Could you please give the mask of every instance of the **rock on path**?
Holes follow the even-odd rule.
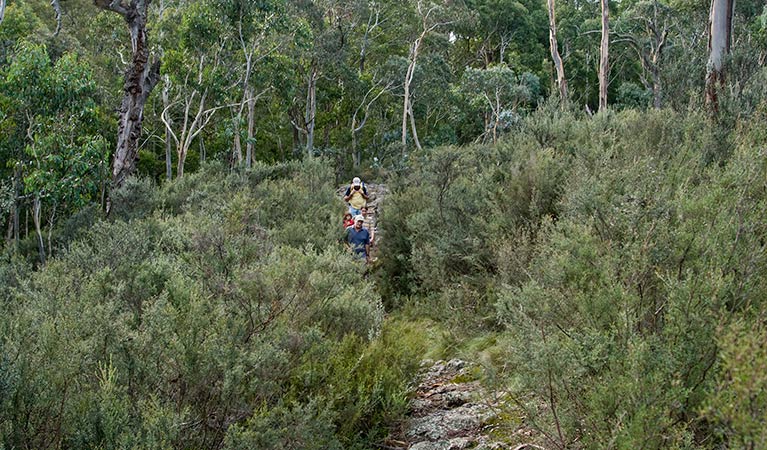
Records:
[[[502,441],[496,435],[499,414],[505,407],[499,399],[490,395],[477,379],[476,375],[479,368],[461,360],[455,359],[448,361],[424,362],[426,369],[422,376],[410,402],[409,416],[402,429],[392,435],[383,448],[391,449],[430,450],[461,450],[465,449],[488,450],[497,450],[504,449],[515,450],[544,448],[533,444],[512,445]],[[500,433],[504,441],[511,437],[517,442],[534,440],[534,432],[521,425],[511,433]]]

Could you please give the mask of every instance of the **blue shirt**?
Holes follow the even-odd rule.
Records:
[[[366,245],[370,245],[370,235],[367,229],[363,228],[358,231],[353,227],[347,228],[347,241],[352,247],[356,256],[361,257],[367,257],[366,249]]]

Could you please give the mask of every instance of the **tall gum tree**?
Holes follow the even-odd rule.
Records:
[[[601,26],[602,24],[600,51],[599,76],[599,111],[603,111],[607,106],[607,91],[609,80],[609,9],[608,0],[600,0],[601,8]]]
[[[558,49],[557,30],[555,10],[555,0],[548,0],[547,4],[549,20],[549,37],[550,51],[557,75],[557,84],[560,97],[563,102],[567,100],[568,96],[568,88],[563,65],[563,62]]]
[[[416,0],[415,9],[420,25],[419,33],[409,45],[408,64],[403,83],[404,93],[402,116],[401,141],[403,154],[407,147],[407,139],[408,117],[410,118],[410,126],[416,147],[421,150],[421,145],[418,136],[413,109],[411,88],[415,72],[416,65],[419,58],[424,40],[429,34],[454,22],[449,16],[449,11],[439,4],[420,0]]]
[[[712,0],[709,22],[709,40],[708,44],[709,56],[707,68],[705,91],[705,102],[710,112],[714,113],[718,112],[718,98],[717,91],[724,84],[725,78],[724,62],[731,49],[732,35],[732,22],[734,11],[734,0]]]
[[[135,0],[128,2],[124,0],[95,0],[95,6],[121,15],[127,23],[130,35],[132,56],[125,75],[123,98],[119,112],[117,144],[112,165],[112,182],[114,187],[119,187],[134,170],[138,154],[138,144],[141,136],[144,108],[150,94],[160,79],[160,59],[155,57],[151,62],[147,30],[147,17],[151,0]]]
[[[669,34],[671,30],[671,22],[672,10],[668,5],[658,0],[645,1],[641,0],[624,11],[619,20],[617,38],[614,42],[625,42],[638,55],[642,70],[640,80],[643,86],[652,92],[654,109],[660,109],[662,105],[663,91],[662,66],[666,49],[669,45]]]

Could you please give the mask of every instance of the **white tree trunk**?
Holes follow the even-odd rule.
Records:
[[[651,70],[652,80],[653,106],[654,109],[660,109],[662,106],[662,83],[660,73],[659,61],[655,62]],[[660,55],[657,55],[659,60]],[[656,58],[653,60],[656,61]]]
[[[246,167],[251,169],[254,159],[254,136],[255,114],[255,105],[256,99],[254,95],[252,87],[248,87],[246,91],[248,116],[247,123],[246,161]]]
[[[401,140],[403,156],[406,151],[407,145],[407,117],[410,110],[409,104],[410,98],[410,84],[411,76],[414,66],[412,59],[407,70],[404,82],[404,91],[403,108],[402,117]],[[414,53],[411,49],[411,55]]]
[[[603,111],[607,106],[607,94],[609,71],[609,60],[608,56],[609,50],[609,13],[608,0],[600,0],[601,4],[602,16],[601,20],[602,26],[600,53],[599,82],[599,111]]]
[[[415,143],[417,149],[420,150],[422,149],[417,132],[412,106],[412,102],[410,102],[409,107],[409,114],[410,118],[411,130],[413,135],[414,145]]]
[[[313,156],[314,146],[313,148],[314,139],[316,111],[316,83],[318,76],[317,64],[313,62],[308,80],[307,93],[307,98],[305,114],[306,132],[306,150],[307,156],[311,158]]]
[[[241,132],[240,127],[242,112],[241,110],[235,114],[233,111],[232,116],[233,138],[233,163],[236,165],[241,165],[243,160],[243,156],[241,138]]]
[[[718,87],[724,84],[725,75],[724,70],[724,63],[726,58],[730,51],[732,32],[732,19],[734,8],[734,0],[713,0],[710,12],[710,17],[709,24],[710,28],[709,43],[709,57],[707,65],[706,88],[706,103],[711,111],[716,112],[718,109],[718,98],[717,93]]]
[[[35,228],[38,244],[39,256],[41,264],[45,265],[46,259],[46,255],[44,242],[41,227],[41,200],[39,195],[35,195],[34,199],[33,208],[33,220]]]
[[[549,30],[549,35],[550,51],[557,75],[557,83],[561,100],[566,101],[568,97],[568,89],[562,60],[558,50],[557,29],[555,14],[555,0],[548,0]]]
[[[166,147],[165,152],[166,174],[166,180],[172,180],[172,138],[169,126],[165,126],[165,143]],[[170,107],[170,99],[169,95],[170,91],[170,80],[167,74],[163,77],[164,83],[162,95],[163,106],[164,110]],[[172,121],[170,121],[168,125],[172,125]]]
[[[408,115],[411,115],[412,126],[412,130],[414,134],[414,139],[418,148],[420,148],[420,144],[417,139],[416,130],[414,119],[412,116],[412,107],[410,87],[413,79],[421,42],[425,35],[424,31],[411,45],[409,59],[409,63],[404,82],[404,97],[403,108],[402,131],[402,147],[403,155],[406,150],[407,144],[407,123]]]

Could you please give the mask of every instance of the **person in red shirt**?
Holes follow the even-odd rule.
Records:
[[[353,226],[354,226],[354,222],[352,214],[348,212],[344,214],[343,221],[343,227],[346,228]]]

